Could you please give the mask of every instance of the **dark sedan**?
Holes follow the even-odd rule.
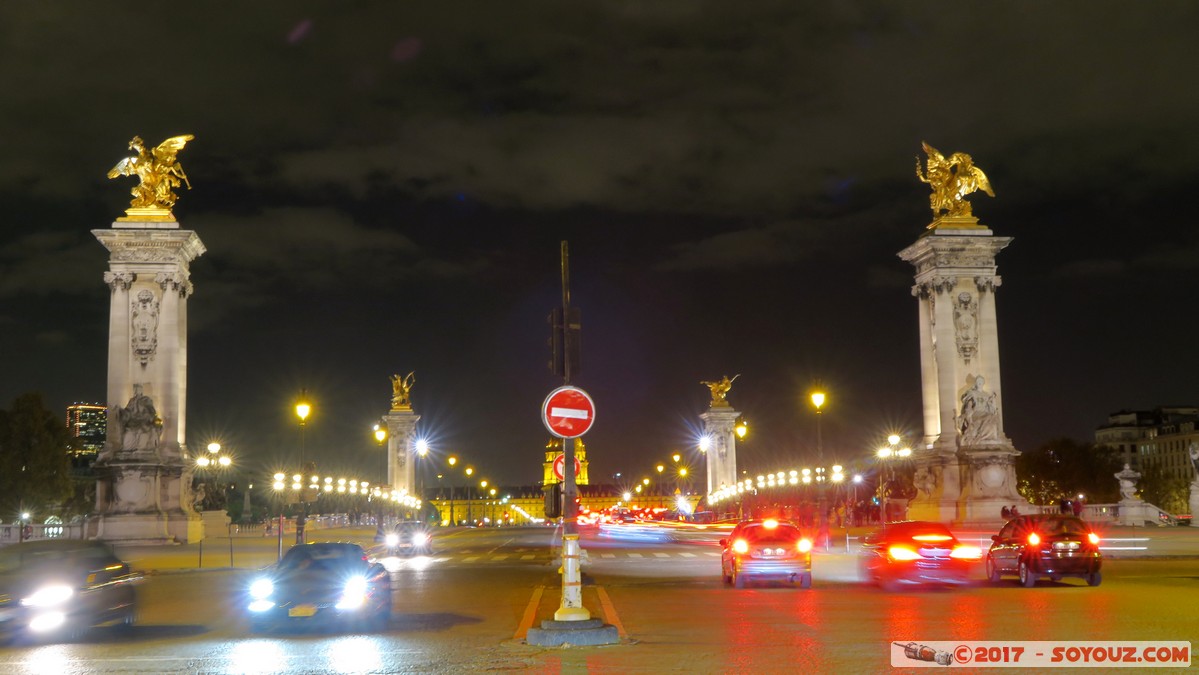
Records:
[[[392,602],[390,577],[382,565],[369,562],[366,553],[361,546],[351,543],[313,543],[294,546],[279,562],[254,578],[248,590],[247,609],[252,629],[261,632],[275,627],[334,626],[364,626],[385,627],[390,621]]]
[[[998,583],[1003,575],[1016,575],[1023,586],[1032,588],[1043,575],[1055,581],[1067,576],[1084,578],[1089,586],[1098,586],[1101,582],[1102,555],[1098,549],[1100,538],[1082,519],[1071,515],[1048,514],[1042,515],[1021,516],[1010,521],[995,535],[986,559],[986,575],[991,582]]]
[[[861,565],[864,579],[878,584],[883,590],[894,591],[906,585],[961,585],[969,582],[971,566],[981,559],[981,550],[977,547],[962,544],[942,523],[920,521],[886,523],[885,528],[869,535],[863,541]]]
[[[98,541],[48,540],[15,544],[0,549],[0,637],[7,639],[52,639],[76,636],[94,626],[115,623],[127,627],[133,625],[136,615],[136,595],[134,584],[142,576],[131,571],[130,566],[119,559],[108,545]]]

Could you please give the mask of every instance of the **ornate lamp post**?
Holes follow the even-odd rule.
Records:
[[[306,389],[302,389],[300,397],[295,406],[295,413],[299,420],[300,430],[300,466],[302,471],[308,470],[304,462],[305,448],[305,436],[306,422],[312,411],[312,407],[307,398]],[[300,494],[301,508],[297,517],[296,534],[296,544],[305,544],[305,530],[308,506],[304,496]]]
[[[424,461],[429,452],[429,444],[425,439],[421,438],[416,441],[415,446],[418,457],[417,463],[418,483],[418,494],[420,499],[425,500],[424,487]]]
[[[822,415],[822,407],[826,401],[826,395],[819,387],[810,394],[810,400],[816,411],[817,449],[817,464],[823,464],[823,451],[821,421]]]
[[[889,465],[891,482],[895,477],[895,470],[892,461],[898,459],[905,459],[911,456],[912,451],[909,446],[899,447],[901,438],[898,434],[891,434],[887,439],[888,445],[879,448],[877,452],[878,459]],[[888,504],[888,494],[887,485],[882,478],[882,473],[880,470],[879,486],[882,527],[885,529],[888,516],[887,508]]]

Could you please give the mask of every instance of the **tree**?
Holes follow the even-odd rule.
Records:
[[[1190,479],[1170,474],[1161,465],[1152,464],[1142,469],[1143,475],[1139,482],[1140,496],[1143,500],[1167,512],[1175,514],[1188,512],[1189,507],[1189,493]]]
[[[31,511],[43,511],[57,507],[73,493],[70,465],[67,449],[69,442],[66,426],[44,404],[41,393],[28,393],[17,397],[7,411],[0,410],[0,502],[4,511],[12,513],[20,509]]]
[[[1022,453],[1016,460],[1019,493],[1035,504],[1050,505],[1062,499],[1074,499],[1082,493],[1089,503],[1113,503],[1118,501],[1118,484],[1113,476],[1122,466],[1116,451],[1108,447],[1066,438],[1057,438],[1036,449]]]

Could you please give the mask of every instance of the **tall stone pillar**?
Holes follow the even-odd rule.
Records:
[[[722,488],[734,486],[738,480],[736,457],[736,446],[735,423],[740,414],[726,403],[724,407],[713,406],[709,411],[700,415],[704,428],[704,434],[712,441],[706,452],[707,468],[707,494],[711,495]]]
[[[910,518],[959,523],[991,523],[1000,519],[1001,508],[1025,501],[1016,490],[1014,458],[1019,454],[1004,433],[995,294],[1002,281],[996,272],[996,255],[1011,242],[1011,237],[998,237],[970,215],[939,218],[916,242],[898,254],[916,267],[914,295],[918,300],[925,444],[915,451],[917,497],[908,505]]]
[[[417,486],[415,479],[416,424],[421,417],[408,407],[404,409],[393,409],[385,416],[388,432],[388,481],[392,490],[404,491],[408,494],[416,494]]]
[[[92,231],[110,253],[109,270],[103,277],[111,292],[108,362],[108,437],[94,467],[97,475],[97,518],[88,535],[126,544],[165,544],[198,541],[203,529],[191,503],[191,464],[186,445],[186,302],[192,291],[188,264],[206,251],[196,232],[182,229],[172,216],[118,219],[111,228]]]

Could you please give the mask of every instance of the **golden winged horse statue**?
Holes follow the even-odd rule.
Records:
[[[147,150],[142,139],[136,135],[129,143],[129,149],[135,151],[135,155],[120,160],[106,175],[111,179],[121,176],[137,176],[140,183],[131,189],[133,199],[128,214],[168,216],[177,199],[174,189],[184,185],[191,189],[190,183],[177,159],[177,155],[194,136],[188,134],[168,138],[151,150]]]
[[[973,218],[970,202],[965,200],[965,196],[979,190],[992,197],[996,196],[984,172],[974,164],[970,155],[958,152],[947,158],[939,151],[926,142],[922,142],[922,146],[927,155],[926,170],[922,171],[919,157],[916,163],[916,172],[918,179],[931,186],[930,205],[936,219],[944,217],[955,218]]]

